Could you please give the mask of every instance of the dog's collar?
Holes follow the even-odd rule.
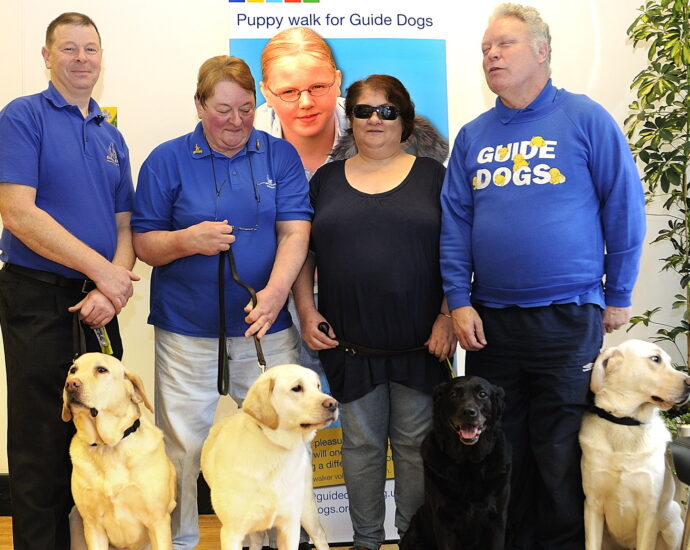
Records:
[[[642,422],[634,418],[628,416],[622,417],[618,417],[607,411],[593,404],[590,408],[591,411],[596,414],[601,418],[609,421],[616,424],[628,426],[639,426],[643,424]]]
[[[140,420],[138,417],[133,424],[128,428],[124,431],[122,439],[126,438],[129,435],[137,431],[140,426]],[[99,444],[95,443],[94,443],[90,446],[96,446]]]

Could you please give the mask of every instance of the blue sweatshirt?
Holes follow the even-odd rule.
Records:
[[[598,104],[586,97],[555,88],[549,81],[538,97],[525,109],[508,109],[497,97],[496,106],[463,127],[455,140],[442,192],[441,266],[445,292],[451,309],[478,303],[491,307],[534,307],[560,303],[591,303],[621,307],[630,306],[645,234],[644,194],[635,164],[624,136],[611,116]]]

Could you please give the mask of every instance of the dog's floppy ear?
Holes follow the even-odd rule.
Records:
[[[76,428],[77,437],[89,445],[104,443],[99,435],[96,424],[96,419],[92,417],[90,413],[85,409],[81,412],[77,411],[73,418],[74,424]]]
[[[242,410],[261,423],[271,429],[276,429],[279,424],[279,418],[277,412],[271,402],[271,397],[275,383],[274,377],[270,375],[270,370],[259,377],[255,383],[251,386],[243,403]]]
[[[62,407],[61,418],[64,422],[68,422],[72,420],[72,414],[69,408],[68,403],[68,398],[67,394],[63,389],[63,403]]]
[[[492,405],[493,409],[494,423],[500,420],[503,414],[505,407],[505,392],[503,388],[499,386],[495,385],[491,385],[491,392]]]
[[[143,403],[149,411],[153,412],[153,408],[148,399],[144,390],[143,383],[140,377],[136,374],[125,370],[125,378],[129,380],[132,384],[134,389],[134,393],[132,395],[132,401],[136,403]]]
[[[599,354],[594,363],[591,374],[590,387],[591,391],[596,394],[603,386],[606,375],[616,369],[623,357],[622,352],[616,347],[610,347]]]
[[[446,386],[452,381],[445,381],[447,382],[442,382],[435,386],[433,390],[432,397],[434,403],[438,401],[443,396]]]

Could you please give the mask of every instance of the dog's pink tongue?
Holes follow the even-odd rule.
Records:
[[[478,426],[462,426],[460,429],[460,434],[463,439],[472,439],[476,437],[479,430]]]

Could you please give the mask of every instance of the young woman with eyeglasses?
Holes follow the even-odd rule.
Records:
[[[257,109],[255,126],[275,136],[284,138],[296,147],[309,178],[323,164],[328,160],[330,152],[347,127],[344,105],[344,98],[340,98],[341,72],[337,69],[333,55],[328,45],[317,33],[307,27],[295,27],[279,32],[265,46],[261,56],[262,76],[260,87],[266,103]]]
[[[310,196],[314,210],[310,254],[293,288],[302,327],[302,336],[312,349],[317,349],[333,394],[341,403],[343,439],[342,460],[354,532],[354,550],[378,549],[384,540],[384,492],[387,444],[390,438],[395,472],[396,526],[401,537],[423,499],[423,469],[419,448],[432,423],[432,389],[449,375],[444,362],[455,352],[456,342],[443,293],[439,268],[440,192],[446,168],[435,159],[410,155],[403,150],[415,124],[414,105],[401,81],[389,75],[373,75],[349,86],[345,107],[358,153],[346,160],[335,160],[321,167],[310,181]],[[315,267],[319,275],[318,310],[310,292]]]
[[[257,303],[253,309],[246,290],[226,276],[223,294],[231,397],[240,405],[259,372],[253,334],[259,336],[268,366],[298,361],[300,339],[285,305],[292,284],[306,256],[312,211],[308,198],[308,184],[295,147],[254,128],[255,82],[244,60],[228,56],[218,56],[205,61],[199,72],[195,103],[200,120],[193,132],[159,145],[144,162],[139,175],[132,221],[134,248],[139,258],[153,266],[149,323],[155,326],[155,395],[156,423],[164,430],[166,450],[177,470],[177,506],[171,517],[175,549],[193,550],[198,542],[196,487],[202,445],[212,424],[219,397],[217,389],[219,338],[219,256],[231,246],[240,278],[257,291]]]

